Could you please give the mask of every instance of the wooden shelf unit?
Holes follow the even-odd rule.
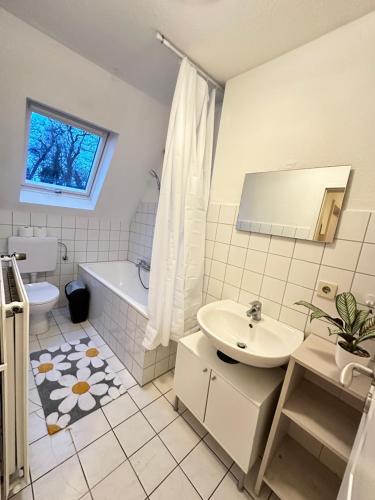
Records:
[[[290,437],[286,436],[282,441],[275,454],[268,468],[264,477],[264,481],[274,492],[280,499],[297,500],[324,500],[336,498],[340,485],[340,481],[338,477],[326,467],[316,458]]]
[[[340,372],[334,361],[335,345],[317,336],[311,334],[292,356],[290,360],[256,483],[255,493],[259,494],[263,481],[272,489],[281,500],[335,500],[342,480],[315,456],[303,447],[304,442],[298,443],[287,433],[292,422],[315,440],[321,446],[321,450],[326,449],[344,463],[348,460],[361,417],[361,410],[370,386],[370,379],[362,375],[355,377],[350,388],[342,388],[339,383]]]

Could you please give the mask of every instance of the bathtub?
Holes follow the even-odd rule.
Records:
[[[148,292],[141,284],[138,275],[138,270],[135,264],[129,261],[116,261],[112,262],[101,262],[82,264],[79,267],[84,270],[117,295],[124,300],[145,317],[148,317],[148,309],[147,305],[148,297]]]
[[[176,342],[170,342],[168,347],[161,346],[153,350],[147,350],[142,345],[148,318],[148,311],[147,304],[148,294],[139,281],[138,270],[133,262],[126,261],[83,263],[79,265],[78,273],[79,277],[86,285],[90,293],[89,321],[140,385],[144,385],[174,367],[177,348]],[[113,368],[116,372],[116,361],[113,361]]]

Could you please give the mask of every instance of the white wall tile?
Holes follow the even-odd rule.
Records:
[[[282,302],[283,295],[285,290],[286,282],[273,278],[266,276],[264,276],[260,294],[261,297],[267,298],[275,302],[280,303]]]
[[[206,236],[207,240],[215,241],[217,228],[218,223],[208,222],[207,221],[206,228]]]
[[[12,211],[10,210],[0,209],[0,224],[12,225]]]
[[[0,226],[0,239],[6,239],[10,236],[12,236],[12,234],[13,230],[12,225],[8,225],[2,224]]]
[[[208,293],[220,300],[223,287],[223,282],[214,278],[210,277],[208,287]]]
[[[231,244],[237,246],[247,248],[249,243],[249,236],[250,236],[248,232],[240,231],[238,231],[234,226],[231,239]]]
[[[216,237],[216,241],[229,244],[231,242],[232,226],[227,224],[223,224],[219,223],[217,226]]]
[[[248,305],[253,301],[258,299],[258,294],[256,294],[249,292],[245,290],[240,290],[239,300],[238,298],[239,303],[244,305]]]
[[[266,265],[267,255],[265,252],[258,251],[256,250],[248,249],[245,264],[245,268],[252,271],[262,274],[264,273],[265,265]]]
[[[332,283],[338,284],[338,289],[337,293],[345,292],[350,290],[354,274],[354,272],[326,266],[320,266],[319,272],[317,280],[316,287],[318,287],[319,281],[326,281]]]
[[[47,215],[44,213],[34,212],[36,213],[31,213],[31,225],[33,226],[37,226],[46,227],[47,223]]]
[[[76,223],[75,221],[76,228],[83,229],[87,229],[88,227],[88,217],[77,216],[76,219]]]
[[[297,285],[291,283],[287,283],[283,300],[283,304],[289,308],[293,309],[300,312],[304,312],[306,310],[301,306],[295,305],[295,302],[302,300],[309,302],[311,302],[313,295],[313,290]]]
[[[255,233],[251,233],[250,238],[249,244],[249,248],[256,250],[267,252],[270,244],[270,236],[268,235],[259,234]]]
[[[292,256],[296,240],[284,237],[272,236],[270,243],[269,249],[269,253],[290,257]]]
[[[279,320],[293,327],[304,331],[307,319],[307,316],[304,314],[288,308],[282,305]]]
[[[222,299],[229,299],[238,302],[239,298],[240,289],[227,283],[224,283],[222,293]]]
[[[237,266],[227,265],[226,270],[224,282],[236,287],[240,287],[243,273],[243,268],[235,267]]]
[[[296,242],[293,257],[297,259],[305,260],[311,262],[320,263],[323,254],[324,248],[324,244],[317,242],[313,242],[301,240],[296,240]]]
[[[67,228],[75,228],[75,217],[73,216],[62,216],[62,227]]]
[[[275,319],[278,319],[280,314],[281,306],[280,304],[272,301],[271,300],[262,298],[262,311],[267,315]]]
[[[293,259],[291,265],[288,280],[289,282],[309,288],[313,289],[314,288],[319,269],[319,265],[317,264],[299,260],[297,259]]]
[[[245,270],[244,271],[241,285],[241,289],[254,294],[259,294],[262,282],[262,275],[251,271]]]
[[[246,257],[246,249],[241,247],[233,246],[231,245],[229,249],[228,260],[228,264],[243,268],[245,263]]]
[[[353,282],[352,286],[351,291],[356,297],[358,302],[362,304],[365,304],[367,294],[375,294],[375,276],[371,276],[358,273],[356,273]]]
[[[14,211],[13,214],[13,225],[30,225],[31,218],[29,212]]]
[[[214,278],[219,280],[224,281],[225,272],[226,268],[226,264],[222,262],[214,260],[213,260],[211,265],[210,272],[210,276]]]
[[[365,241],[371,243],[375,243],[375,213],[374,211],[371,215],[365,238]]]
[[[237,206],[223,205],[220,206],[219,221],[220,223],[233,225],[235,222],[235,217]]]
[[[287,278],[290,264],[291,260],[290,258],[278,255],[269,254],[266,263],[265,272],[264,270],[265,275],[280,279],[285,281]]]
[[[226,263],[228,258],[229,250],[229,245],[218,242],[216,242],[214,246],[213,257],[214,260],[217,260]]]
[[[335,238],[355,241],[363,241],[368,223],[370,214],[366,211],[361,211],[345,210],[342,214],[340,220],[338,231]]]
[[[368,274],[375,275],[375,244],[365,243],[364,242],[361,252],[357,268],[357,272]]]
[[[322,264],[334,267],[350,270],[354,270],[356,267],[361,247],[361,243],[343,240],[336,240],[333,244],[326,245],[323,256]]]
[[[220,205],[218,204],[212,204],[210,203],[208,208],[207,217],[207,221],[212,222],[218,222],[219,218]]]
[[[62,225],[62,220],[61,215],[49,214],[47,214],[47,227],[61,227]]]

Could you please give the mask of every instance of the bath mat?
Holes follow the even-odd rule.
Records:
[[[53,434],[117,398],[126,391],[120,380],[111,369],[101,353],[100,348],[93,343],[89,337],[79,340],[68,342],[56,348],[44,349],[30,354],[32,370],[45,415],[48,434]]]

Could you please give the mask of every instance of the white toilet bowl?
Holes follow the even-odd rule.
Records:
[[[48,314],[56,304],[59,298],[59,289],[50,283],[46,282],[40,282],[38,283],[31,283],[25,285],[26,292],[29,300],[30,308],[30,323],[29,328],[30,334],[37,335],[44,333],[49,330],[49,325]]]

